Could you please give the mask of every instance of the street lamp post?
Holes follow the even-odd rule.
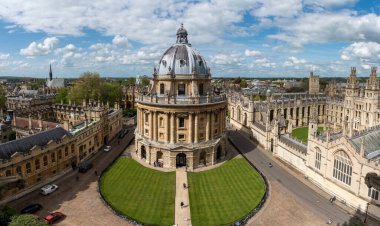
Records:
[[[366,223],[368,212],[368,208],[370,204],[371,203],[367,203],[367,205],[365,215],[364,223]]]

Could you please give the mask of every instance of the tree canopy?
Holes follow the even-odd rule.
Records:
[[[0,206],[0,226],[6,226],[11,221],[11,217],[16,214],[16,210],[8,206]]]
[[[246,80],[245,79],[241,79],[240,83],[240,87],[243,88],[247,88],[248,86],[248,84]]]
[[[5,108],[6,100],[6,95],[5,97],[6,93],[3,87],[3,86],[0,85],[0,108],[4,109]]]
[[[86,72],[79,76],[81,77],[74,83],[74,85],[68,92],[66,100],[70,99],[72,103],[73,102],[78,103],[82,103],[84,99],[85,101],[94,100],[99,100],[104,103],[109,102],[112,106],[115,102],[119,102],[121,100],[122,92],[121,86],[120,82],[111,83],[100,79],[100,75],[96,72]],[[63,89],[62,92],[58,94],[56,99],[60,101],[61,99],[65,100],[65,92]]]
[[[47,226],[47,224],[41,220],[36,216],[31,214],[24,214],[22,215],[16,215],[11,217],[11,221],[9,224],[9,226]]]

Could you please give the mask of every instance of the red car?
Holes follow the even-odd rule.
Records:
[[[64,218],[65,217],[67,216],[60,212],[53,212],[51,213],[45,217],[44,216],[45,221],[49,224],[52,224]]]

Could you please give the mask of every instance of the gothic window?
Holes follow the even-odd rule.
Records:
[[[62,150],[59,150],[58,153],[58,159],[62,159]]]
[[[48,165],[48,157],[45,155],[43,158],[43,165],[46,166]]]
[[[69,153],[68,148],[69,147],[65,147],[65,156],[67,157]]]
[[[368,197],[372,198],[370,199],[378,200],[379,198],[379,191],[372,187],[370,188],[368,188]]]
[[[35,169],[38,170],[40,169],[40,161],[41,160],[37,159],[35,161]]]
[[[18,175],[22,175],[22,171],[21,166],[17,166],[16,171],[16,172]]]
[[[178,84],[178,95],[185,95],[185,84],[181,83],[182,84]]]
[[[321,156],[322,156],[321,152],[319,148],[316,148],[315,157],[315,168],[316,168],[320,170],[321,166]]]
[[[51,154],[51,162],[55,162],[55,153],[53,151]]]
[[[27,164],[26,162],[26,172],[27,174],[31,173],[31,165],[29,161]]]
[[[352,167],[352,163],[347,154],[343,151],[340,151],[335,154],[334,159],[333,173],[333,177],[344,183],[348,185],[351,185]]]
[[[183,118],[179,118],[179,128],[185,128],[185,119]]]
[[[162,82],[160,85],[160,94],[164,94],[164,85]]]

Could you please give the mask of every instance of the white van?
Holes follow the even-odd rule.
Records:
[[[48,185],[47,185],[43,187],[40,189],[40,193],[43,195],[47,195],[53,192],[58,189],[58,186],[54,184],[50,184]]]

